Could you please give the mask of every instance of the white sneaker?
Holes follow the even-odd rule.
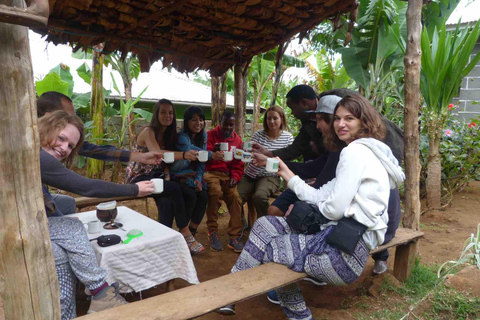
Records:
[[[379,275],[385,273],[387,270],[388,272],[388,265],[387,261],[375,261],[375,263],[373,269],[373,273],[377,275]]]

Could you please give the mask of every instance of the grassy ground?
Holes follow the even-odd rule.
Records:
[[[374,307],[367,302],[360,302],[355,306],[358,312],[352,315],[356,319],[364,320],[369,319],[400,320],[413,319],[430,319],[434,320],[453,319],[480,319],[480,298],[472,297],[444,286],[442,281],[437,278],[438,265],[426,265],[422,264],[417,260],[411,276],[402,286],[397,283],[391,283],[387,277],[381,284],[379,301],[375,301],[375,305],[379,303],[382,307],[380,309],[367,312]]]

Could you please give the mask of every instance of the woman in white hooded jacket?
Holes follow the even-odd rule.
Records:
[[[306,234],[298,233],[289,226],[285,217],[267,216],[258,219],[251,231],[249,239],[231,272],[236,272],[270,262],[284,264],[294,271],[303,272],[321,281],[336,285],[343,285],[355,281],[362,273],[370,251],[383,242],[388,222],[387,209],[390,189],[401,183],[405,179],[402,170],[388,146],[381,142],[386,132],[381,116],[364,97],[357,95],[345,97],[336,104],[330,135],[326,135],[324,142],[328,149],[334,151],[342,149],[336,172],[336,178],[318,189],[314,189],[292,173],[280,159],[278,175],[284,178],[285,182],[296,194],[299,199],[319,209],[324,218],[328,219],[316,234]],[[341,219],[350,217],[365,226],[366,230],[350,255],[325,241]],[[286,315],[289,319],[312,319],[311,311],[306,306],[300,290],[296,284],[277,289],[277,294]],[[235,314],[234,305],[228,305],[218,311],[224,314]]]

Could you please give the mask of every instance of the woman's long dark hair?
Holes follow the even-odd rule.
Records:
[[[176,118],[175,112],[175,108],[170,100],[166,99],[161,99],[154,105],[153,115],[149,125],[150,129],[151,127],[155,133],[156,139],[161,149],[162,144],[159,140],[160,135],[161,131],[161,126],[158,115],[160,106],[162,104],[167,104],[171,106],[173,110],[173,119],[172,123],[168,126],[164,132],[163,137],[165,144],[165,150],[175,150],[175,146],[177,141]]]
[[[200,132],[196,134],[194,138],[192,139],[192,143],[196,146],[200,148],[203,148],[205,142],[204,139],[205,118],[205,114],[201,108],[194,106],[190,106],[192,107],[187,108],[184,113],[184,132],[187,133],[190,138],[192,138],[193,132],[191,132],[188,126],[188,123],[193,117],[196,113],[204,122],[204,126]]]

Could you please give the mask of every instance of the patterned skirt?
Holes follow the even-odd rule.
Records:
[[[310,276],[333,285],[343,285],[353,282],[361,275],[369,255],[369,250],[362,239],[358,244],[353,255],[348,255],[340,251],[326,242],[326,238],[332,230],[333,225],[315,234],[307,235],[295,233],[291,230],[284,217],[266,216],[258,219],[252,229],[248,240],[231,272],[236,272],[257,266],[263,263],[273,262],[285,265],[296,272],[305,272]],[[276,291],[288,319],[311,319],[311,312],[306,306],[300,291],[295,284],[295,289],[290,286]]]

